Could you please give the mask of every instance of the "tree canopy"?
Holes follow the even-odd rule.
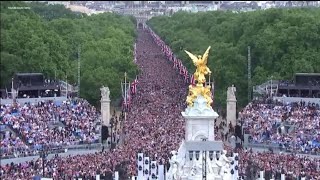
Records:
[[[320,73],[320,9],[304,8],[296,9],[273,9],[241,13],[237,13],[217,11],[193,13],[179,12],[170,17],[166,16],[155,17],[148,21],[148,25],[170,46],[175,53],[184,63],[191,72],[195,70],[190,59],[183,50],[187,50],[195,54],[203,54],[206,49],[209,45],[212,47],[208,62],[208,66],[213,72],[213,77],[215,81],[215,105],[224,109],[226,102],[226,93],[227,87],[233,84],[237,87],[237,96],[239,107],[240,108],[247,104],[248,100],[247,96],[248,92],[247,47],[251,46],[251,59],[252,85],[260,84],[269,79],[272,75],[274,79],[288,79],[292,78],[294,73],[302,72],[309,73]]]
[[[80,48],[81,74],[81,96],[94,104],[98,104],[100,97],[100,87],[104,85],[110,88],[112,101],[119,98],[121,93],[120,84],[125,71],[127,72],[129,80],[133,79],[137,73],[137,67],[133,62],[133,46],[136,35],[135,25],[131,17],[122,16],[110,13],[88,16],[73,12],[59,5],[48,5],[41,3],[7,2],[1,2],[1,85],[3,88],[15,72],[39,72],[44,73],[47,77],[60,79],[65,81],[67,76],[68,82],[77,83],[77,69],[78,51]],[[30,9],[13,9],[9,7],[30,7]]]

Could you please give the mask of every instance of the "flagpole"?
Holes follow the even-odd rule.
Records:
[[[66,76],[66,96],[68,99],[68,84],[67,73]]]
[[[15,102],[15,92],[13,88],[14,88],[13,83],[14,78],[12,76],[11,89],[12,103],[13,105]]]
[[[127,76],[127,73],[125,72],[125,109],[126,107],[127,105],[127,86],[126,88],[127,84],[126,80]],[[126,108],[125,110],[124,113],[124,120],[126,123]]]

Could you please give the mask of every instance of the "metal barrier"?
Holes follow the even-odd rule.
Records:
[[[271,148],[275,150],[283,151],[289,153],[301,154],[308,155],[313,155],[320,156],[320,152],[307,152],[296,150],[289,148],[282,148],[278,145],[280,144],[270,143],[271,144],[262,143],[249,143],[248,142],[247,147],[252,148],[271,149],[269,148]]]
[[[49,154],[53,154],[66,152],[66,150],[79,150],[90,149],[88,150],[102,148],[102,144],[100,143],[95,143],[93,144],[86,144],[72,145],[56,147],[49,148],[49,150],[47,151]],[[33,150],[28,150],[28,155],[25,155],[26,150],[20,150],[22,151],[17,150],[16,152],[20,153],[22,154],[15,154],[17,155],[12,154],[5,156],[1,157],[1,159],[8,159],[12,158],[23,157],[39,155],[41,150],[39,151],[40,150],[31,149]],[[2,155],[6,152],[5,151],[4,152],[2,148],[0,151]]]
[[[62,102],[68,100],[67,97],[61,96],[63,97],[49,97],[33,98],[18,98],[17,97],[16,102],[21,104],[28,103],[38,103],[38,102],[51,100],[55,102],[57,102],[55,101]],[[13,99],[1,99],[1,104],[11,104],[13,103]]]

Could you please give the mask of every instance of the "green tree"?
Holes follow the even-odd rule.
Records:
[[[225,89],[233,84],[237,87],[237,97],[240,108],[247,104],[247,47],[251,45],[252,73],[253,85],[258,85],[268,80],[272,76],[277,79],[291,79],[295,73],[301,72],[320,73],[320,49],[320,12],[319,8],[297,8],[293,9],[272,9],[260,11],[237,13],[217,11],[196,13],[178,12],[170,17],[167,16],[155,17],[147,22],[150,27],[170,46],[175,53],[182,60],[189,70],[193,72],[194,68],[190,60],[183,51],[186,49],[194,53],[201,54],[210,45],[212,46],[209,58],[208,65],[213,72],[216,86],[215,101],[216,105],[225,109],[226,96]]]

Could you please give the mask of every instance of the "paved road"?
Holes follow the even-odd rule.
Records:
[[[16,164],[21,163],[28,161],[35,160],[39,158],[39,156],[30,156],[26,157],[15,158],[7,159],[1,159],[1,165],[11,164],[10,163],[12,162]],[[64,153],[59,153],[59,156],[65,157],[71,155],[71,156],[78,155],[93,153],[101,151],[101,149],[92,149],[90,150],[69,150],[68,152]],[[48,157],[49,159],[53,158],[55,154],[49,154]]]

